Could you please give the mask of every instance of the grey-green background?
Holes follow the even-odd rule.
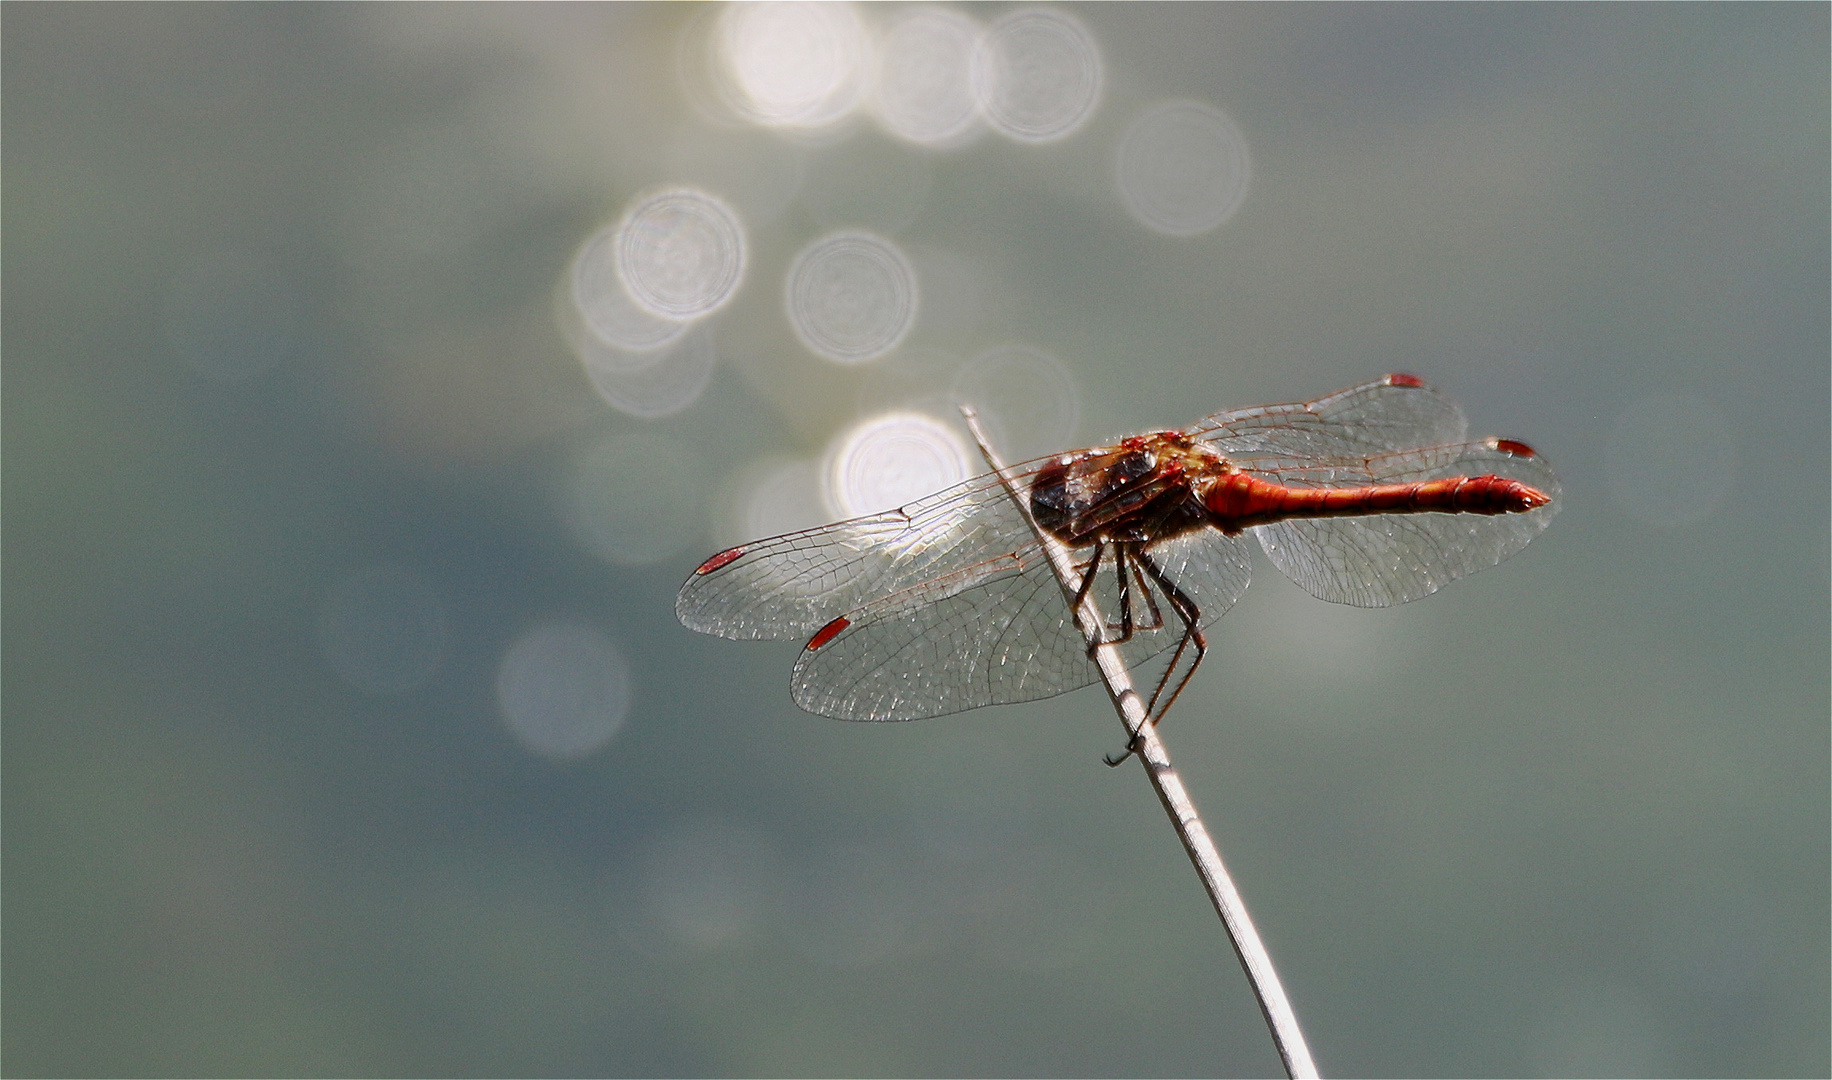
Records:
[[[4,13],[4,1062],[10,1075],[263,1074],[1268,1074],[1278,1067],[1237,966],[1142,776],[1099,765],[1121,733],[1100,692],[904,725],[853,726],[797,713],[784,690],[795,647],[702,639],[674,622],[675,587],[717,545],[732,486],[755,459],[813,455],[855,416],[869,375],[811,357],[782,329],[781,278],[790,252],[851,216],[961,267],[964,317],[920,321],[909,344],[964,355],[1019,342],[1061,357],[1083,394],[1077,442],[1190,421],[1212,409],[1312,397],[1395,369],[1422,373],[1466,405],[1476,431],[1531,440],[1567,483],[1563,514],[1517,559],[1406,608],[1363,612],[1313,602],[1263,563],[1165,734],[1276,957],[1325,1075],[1826,1075],[1828,1060],[1828,37],[1826,5],[1078,7],[1107,64],[1099,112],[1067,141],[918,154],[861,125],[835,144],[765,147],[802,177],[774,221],[749,224],[753,251],[707,395],[676,417],[638,421],[595,399],[551,319],[551,295],[577,245],[644,187],[699,177],[674,148],[776,139],[699,118],[676,72],[690,7],[5,6]],[[1255,172],[1242,211],[1207,236],[1173,241],[1134,224],[1111,189],[1113,145],[1129,117],[1167,97],[1224,108],[1246,134]],[[493,680],[508,642],[551,617],[595,624],[630,662],[632,711],[613,742],[571,765],[528,753],[499,719]],[[371,565],[406,566],[438,594],[450,626],[432,678],[403,693],[368,693],[337,677],[313,631],[337,582]],[[584,447],[639,432],[656,465],[625,481],[634,537],[668,526],[639,566],[597,558],[568,530],[565,486]],[[196,315],[197,266],[248,270]]]

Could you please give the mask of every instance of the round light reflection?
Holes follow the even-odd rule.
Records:
[[[869,38],[856,10],[848,3],[765,2],[729,4],[720,15],[715,32],[716,56],[731,90],[731,104],[744,118],[767,126],[820,127],[842,119],[859,104],[865,86],[870,50]]]
[[[557,621],[541,624],[523,633],[507,650],[499,667],[496,685],[499,706],[510,730],[525,747],[543,757],[560,761],[576,760],[595,752],[616,735],[626,720],[631,694],[629,666],[620,652],[604,633],[585,623]]]
[[[1103,65],[1093,36],[1079,20],[1052,9],[1024,9],[994,20],[974,54],[973,83],[985,118],[991,127],[1014,140],[1037,143],[1053,141],[1071,134],[1091,116],[1097,106],[1103,83]]]
[[[863,421],[838,437],[828,452],[825,492],[830,509],[840,517],[855,517],[897,508],[964,480],[970,475],[966,445],[952,430],[933,418],[916,412],[891,412]]]
[[[788,318],[802,342],[814,353],[839,363],[855,363],[881,356],[898,347],[914,323],[918,305],[917,278],[910,260],[890,241],[866,232],[842,232],[818,240],[798,254],[787,274],[785,297]]]
[[[1190,101],[1172,101],[1150,107],[1131,122],[1120,140],[1117,155],[1116,181],[1121,199],[1130,214],[1148,228],[1169,236],[1190,237],[1212,230],[1232,216],[1245,199],[1251,169],[1244,135],[1229,117],[1210,106]]]
[[[708,315],[729,301],[739,284],[746,260],[743,230],[734,211],[722,201],[706,193],[688,188],[674,188],[648,195],[631,206],[618,226],[614,251],[616,272],[630,299],[653,316],[675,321]]]
[[[617,250],[620,233],[618,227],[609,227],[593,235],[581,248],[572,265],[570,293],[572,304],[588,330],[603,343],[628,351],[641,352],[662,348],[677,340],[688,328],[684,321],[658,316],[638,305],[630,297],[616,268]]]
[[[716,367],[717,351],[711,328],[696,327],[671,347],[651,353],[632,353],[586,338],[577,346],[584,370],[595,391],[604,401],[625,414],[645,418],[655,418],[676,414],[696,402],[709,386]]]
[[[975,20],[948,9],[922,7],[893,21],[880,38],[877,74],[868,105],[880,126],[897,137],[927,147],[952,148],[968,143],[984,128],[972,81],[973,56],[982,29]]]

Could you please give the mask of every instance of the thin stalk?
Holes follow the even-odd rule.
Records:
[[[1119,648],[1115,645],[1095,645],[1092,653],[1106,688],[1140,760],[1220,918],[1257,999],[1288,1076],[1296,1080],[1319,1075],[1271,959],[1217,850],[1147,714]],[[1067,603],[1074,603],[1078,580],[1068,548],[1038,526],[1028,502],[990,444],[974,409],[964,404],[960,409],[984,456],[1048,556]],[[1091,594],[1072,612],[1078,626],[1092,644],[1105,622]]]

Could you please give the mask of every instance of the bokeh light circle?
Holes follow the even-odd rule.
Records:
[[[710,314],[731,299],[742,277],[746,256],[743,230],[735,211],[711,194],[688,188],[672,188],[647,195],[633,204],[618,225],[614,252],[616,273],[630,299],[653,316],[681,321]]]
[[[881,127],[898,138],[926,147],[953,148],[971,141],[984,127],[972,79],[973,57],[983,28],[972,18],[945,8],[919,8],[902,14],[887,26],[880,37],[876,78],[869,98],[870,111]]]
[[[855,363],[881,356],[898,347],[915,322],[918,304],[917,275],[908,257],[891,242],[874,234],[853,231],[828,235],[805,248],[790,265],[785,285],[785,302],[790,323],[803,343],[818,355],[839,363]]]
[[[317,644],[330,667],[349,685],[371,694],[401,694],[420,687],[433,675],[444,653],[449,635],[449,618],[446,605],[436,589],[415,572],[403,566],[381,565],[362,569],[342,579],[328,591],[320,607],[316,628]]]
[[[497,700],[507,727],[525,747],[540,756],[559,761],[577,760],[596,751],[613,738],[625,723],[631,700],[631,672],[622,654],[602,631],[582,622],[554,621],[538,625],[521,634],[506,651],[499,666],[496,683]]]
[[[1015,140],[1036,143],[1054,141],[1075,132],[1093,113],[1098,104],[1104,81],[1102,60],[1091,32],[1076,18],[1051,8],[1017,10],[994,21],[981,39],[973,64],[973,82],[984,118],[990,127]]]
[[[628,415],[651,419],[676,414],[698,401],[710,384],[719,359],[714,336],[709,327],[697,326],[666,350],[649,353],[632,353],[586,339],[578,348],[583,368],[595,391],[607,404]]]
[[[850,3],[763,2],[729,4],[721,13],[714,33],[718,65],[729,89],[730,104],[743,118],[767,126],[813,128],[835,123],[853,111],[862,99],[870,66],[871,41],[857,12]]]
[[[974,358],[954,377],[955,398],[976,407],[995,447],[1007,460],[1018,461],[1070,448],[1080,419],[1080,391],[1066,364],[1052,355],[1029,346],[998,346]]]
[[[917,412],[890,412],[864,420],[835,439],[829,449],[825,471],[825,495],[831,511],[839,517],[854,517],[897,508],[966,479],[970,475],[967,447],[955,432],[932,417]]]
[[[1129,124],[1117,147],[1116,182],[1123,205],[1137,221],[1158,233],[1188,238],[1212,230],[1232,216],[1245,199],[1250,176],[1250,163],[1244,135],[1227,115],[1211,107],[1194,101],[1171,101],[1149,107]]]
[[[585,327],[603,343],[628,351],[641,352],[663,348],[680,338],[689,325],[683,320],[660,317],[632,301],[616,268],[619,229],[614,226],[596,232],[581,248],[572,265],[570,277],[570,299]]]

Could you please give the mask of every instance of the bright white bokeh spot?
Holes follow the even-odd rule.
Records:
[[[973,83],[982,113],[990,127],[1017,141],[1040,143],[1063,138],[1078,129],[1096,110],[1103,85],[1103,65],[1094,38],[1078,19],[1050,8],[1017,10],[994,21],[982,37],[973,62]]]
[[[433,675],[444,653],[450,632],[446,605],[435,588],[412,570],[400,566],[385,565],[366,568],[343,579],[330,589],[321,604],[316,627],[317,644],[330,667],[349,685],[371,694],[400,694],[419,688]]]
[[[715,57],[728,90],[728,102],[741,117],[766,126],[808,128],[827,126],[849,115],[861,101],[870,68],[871,42],[857,11],[850,3],[765,2],[729,4],[721,13],[714,31]]]
[[[1615,422],[1604,455],[1605,478],[1620,507],[1630,515],[1652,524],[1669,527],[1702,522],[1715,513],[1732,488],[1736,473],[1736,454],[1730,426],[1722,410],[1709,398],[1693,393],[1661,393],[1633,402]]]
[[[746,259],[744,232],[734,210],[714,196],[690,188],[673,188],[648,194],[631,205],[615,229],[614,266],[629,298],[650,314],[664,319],[685,320],[710,314],[731,299],[742,277]]]
[[[930,416],[913,412],[891,412],[867,419],[835,438],[827,455],[825,494],[829,508],[838,517],[849,518],[897,508],[966,479],[970,475],[967,448],[955,432]]]
[[[890,241],[866,232],[843,232],[824,237],[803,250],[790,266],[784,288],[788,320],[803,343],[819,356],[841,363],[855,363],[879,357],[898,347],[915,322],[918,303],[917,278],[910,260]]]
[[[608,637],[595,627],[580,622],[558,621],[539,624],[520,635],[505,653],[498,669],[496,687],[498,704],[510,731],[527,749],[556,762],[580,759],[598,750],[615,736],[625,722],[631,699],[631,681],[628,663]]]
[[[601,230],[586,241],[572,263],[570,279],[571,301],[587,329],[603,343],[629,352],[644,352],[664,347],[676,340],[687,330],[686,321],[660,317],[638,305],[631,299],[616,268],[618,228],[613,226]]]
[[[687,446],[659,435],[639,432],[610,435],[584,447],[572,464],[565,494],[565,519],[574,538],[584,549],[616,565],[639,566],[657,562],[683,549],[700,531],[702,515],[695,484],[682,482],[682,478],[698,475],[699,461]]]
[[[937,148],[954,148],[968,143],[984,129],[972,80],[973,55],[983,28],[972,18],[945,8],[918,8],[895,18],[880,36],[876,78],[867,102],[880,127],[897,137],[922,146]]]
[[[1130,122],[1118,145],[1115,181],[1123,204],[1133,217],[1148,228],[1170,236],[1187,237],[1208,232],[1228,220],[1244,201],[1251,172],[1245,137],[1229,117],[1208,105],[1190,101],[1172,101],[1150,107]]]
[[[988,351],[968,363],[955,378],[956,399],[976,407],[997,451],[1012,462],[1071,448],[1080,417],[1080,391],[1065,364],[1047,352],[1024,346],[1004,346]]]
[[[253,378],[296,356],[301,350],[305,324],[295,289],[281,272],[261,258],[242,252],[222,252],[197,260],[169,282],[165,296],[163,326],[168,345],[191,370],[206,378],[229,383]]]
[[[767,837],[753,829],[713,820],[694,819],[678,823],[654,841],[642,862],[640,889],[646,904],[648,921],[672,943],[692,951],[705,951],[725,945],[742,936],[757,923],[773,890],[772,853]]]

